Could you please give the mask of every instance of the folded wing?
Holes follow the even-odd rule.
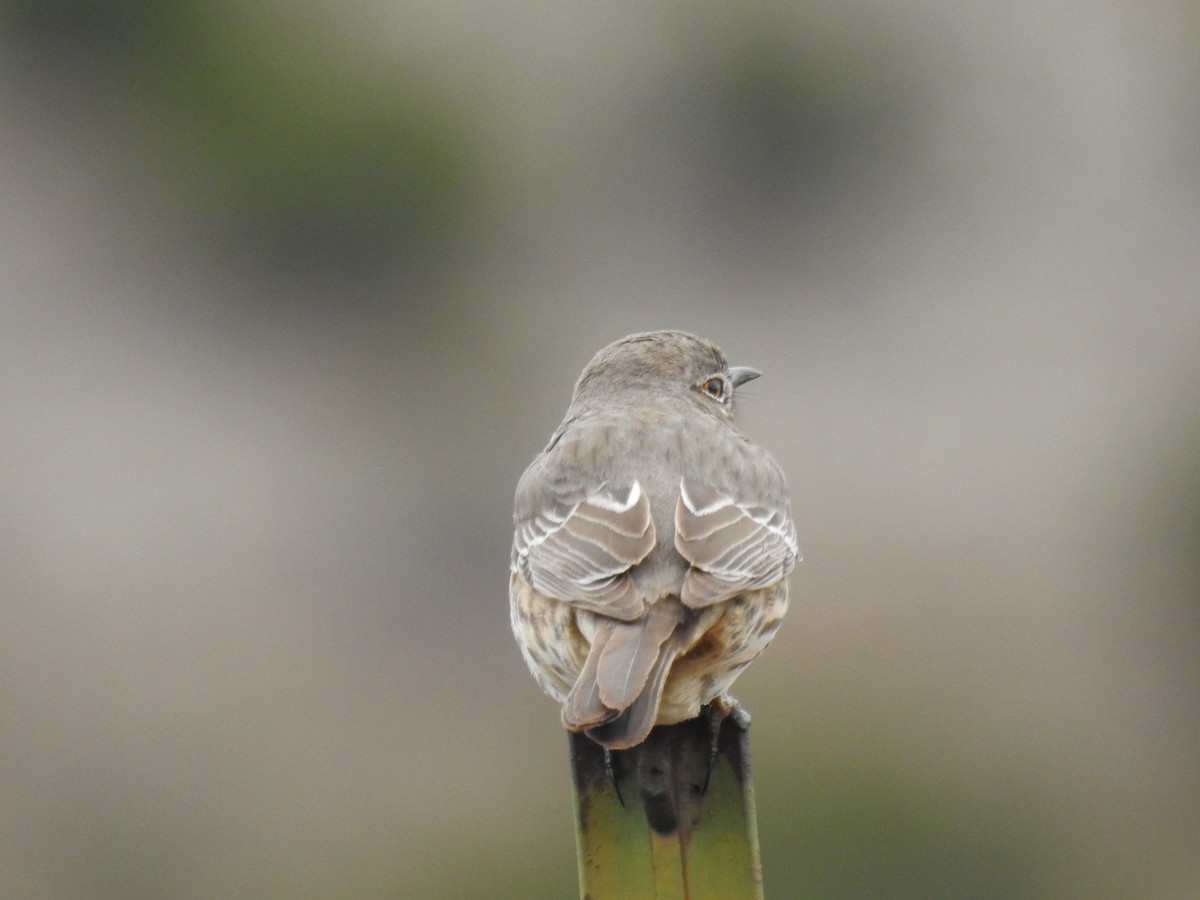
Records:
[[[629,621],[643,614],[646,603],[638,597],[628,571],[652,551],[656,538],[649,500],[637,480],[619,488],[603,484],[574,499],[543,495],[533,514],[517,525],[513,549],[513,565],[539,593],[621,620]]]
[[[702,608],[722,601],[742,592],[766,587],[779,581],[791,571],[799,557],[794,528],[786,502],[782,498],[777,504],[766,500],[752,501],[740,500],[693,479],[681,479],[675,518],[675,547],[690,565],[681,592],[681,601],[691,608]]]

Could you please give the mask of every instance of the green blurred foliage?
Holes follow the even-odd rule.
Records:
[[[286,18],[283,10],[251,3],[238,9],[186,0],[172,4],[59,0],[43,3],[18,0],[2,15],[10,40],[57,73],[72,72],[86,91],[121,96],[141,111],[136,134],[126,134],[126,149],[134,159],[148,146],[184,188],[180,196],[211,228],[216,242],[235,254],[286,268],[346,270],[368,274],[442,262],[468,240],[485,190],[468,106],[404,63],[369,59],[347,38],[316,19]]]
[[[881,896],[893,900],[966,897],[1019,898],[1047,896],[1047,876],[1055,849],[1048,844],[1047,812],[1029,797],[994,798],[976,786],[956,785],[931,773],[910,773],[886,758],[837,763],[806,757],[793,778],[759,782],[758,791],[773,791],[770,803],[760,802],[760,831],[767,893],[832,900]]]

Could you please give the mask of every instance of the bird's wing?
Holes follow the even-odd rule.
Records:
[[[791,571],[799,557],[794,528],[780,478],[776,499],[745,500],[715,489],[694,479],[683,478],[675,516],[675,547],[690,565],[681,592],[681,601],[691,608],[703,608],[745,591],[766,587],[779,581]]]
[[[638,596],[627,570],[643,560],[654,547],[656,538],[649,500],[638,481],[620,486],[605,483],[589,488],[558,489],[540,478],[524,479],[518,489],[518,509],[527,509],[527,515],[517,517],[511,564],[540,593],[621,620],[633,620],[644,612],[645,602]]]

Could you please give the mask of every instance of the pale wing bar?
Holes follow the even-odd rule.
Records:
[[[762,588],[778,582],[793,568],[799,556],[793,524],[786,509],[774,509],[758,504],[740,502],[706,485],[682,478],[675,519],[675,547],[690,564],[681,593],[682,602],[693,608],[708,606],[747,590]]]
[[[554,503],[517,528],[512,562],[538,592],[623,620],[633,620],[644,612],[644,603],[637,595],[627,571],[646,557],[654,547],[656,538],[649,501],[637,481],[624,488],[613,488],[603,485],[575,504]]]

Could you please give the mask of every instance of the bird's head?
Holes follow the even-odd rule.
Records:
[[[594,408],[614,403],[630,402],[647,403],[680,403],[723,419],[732,419],[734,395],[737,388],[762,374],[751,367],[729,366],[722,352],[711,342],[682,331],[656,331],[631,335],[613,343],[599,351],[584,370],[575,387],[573,405]]]

